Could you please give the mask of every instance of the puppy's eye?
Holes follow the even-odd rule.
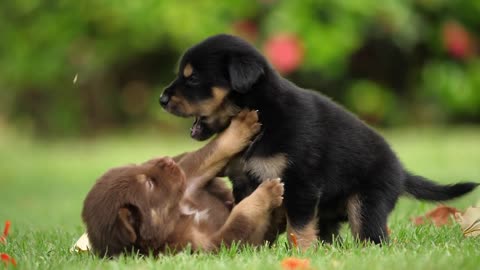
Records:
[[[200,79],[197,73],[195,72],[193,72],[187,79],[187,83],[191,85],[198,85],[200,83]]]

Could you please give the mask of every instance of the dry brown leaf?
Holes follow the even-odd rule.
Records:
[[[412,218],[411,219],[414,224],[418,226],[429,222],[433,223],[437,227],[446,225],[451,223],[452,219],[452,217],[454,217],[456,213],[461,213],[455,208],[444,205],[438,205],[436,208],[428,212],[423,216],[420,216]]]
[[[461,213],[456,213],[455,216],[456,221],[459,223],[462,229],[464,236],[472,237],[475,236],[479,236],[480,234],[480,207],[470,207],[466,209],[466,210],[463,214]]]

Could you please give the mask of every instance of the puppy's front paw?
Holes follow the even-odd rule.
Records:
[[[158,159],[156,163],[157,168],[162,172],[169,175],[175,175],[180,174],[181,169],[179,167],[172,158],[168,157],[165,157]]]
[[[250,143],[250,139],[256,134],[260,131],[261,125],[258,121],[258,115],[257,111],[243,110],[233,118],[229,126],[220,136],[220,141],[225,150],[226,150],[232,154],[235,154],[243,150]]]
[[[282,183],[280,178],[275,178],[277,179],[270,179],[263,182],[258,188],[261,189],[268,198],[270,201],[272,209],[273,208],[280,207],[283,201],[284,187],[284,183]]]
[[[242,140],[247,141],[256,134],[260,131],[261,125],[258,121],[259,120],[257,111],[243,110],[237,115],[233,118],[229,128],[237,134],[238,138]]]
[[[157,160],[157,166],[159,166],[163,168],[168,168],[176,166],[175,161],[170,157],[162,157]]]

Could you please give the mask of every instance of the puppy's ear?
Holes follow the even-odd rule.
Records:
[[[252,56],[234,56],[229,59],[228,70],[230,78],[231,89],[240,93],[244,93],[248,92],[251,88],[264,73],[264,68],[261,62]]]
[[[121,207],[118,212],[120,237],[125,240],[129,243],[133,243],[136,241],[137,237],[135,230],[135,219],[133,211],[126,207]]]

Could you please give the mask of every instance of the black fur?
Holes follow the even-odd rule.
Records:
[[[387,237],[386,226],[388,216],[401,194],[407,192],[419,199],[432,200],[448,200],[462,195],[477,187],[475,183],[465,183],[448,186],[441,186],[421,177],[413,176],[406,171],[384,139],[375,131],[355,116],[328,98],[318,93],[300,88],[277,74],[258,51],[251,45],[237,37],[226,35],[217,35],[209,38],[188,50],[181,60],[179,76],[171,85],[182,83],[181,69],[190,62],[200,79],[202,87],[186,86],[176,89],[167,89],[168,93],[179,91],[189,91],[182,96],[192,101],[208,98],[211,86],[218,86],[230,89],[226,102],[229,102],[240,108],[259,109],[260,121],[263,125],[261,134],[243,157],[248,160],[253,157],[269,157],[282,152],[288,157],[289,165],[280,176],[285,183],[285,198],[284,202],[289,220],[294,228],[301,228],[311,221],[317,208],[319,237],[326,241],[332,240],[332,235],[338,234],[339,223],[348,220],[347,205],[349,198],[356,195],[360,202],[359,215],[362,221],[357,235],[362,239],[379,243]],[[234,188],[235,199],[240,200],[262,180],[244,172],[244,176],[230,175]],[[205,139],[227,126],[229,121],[219,124],[204,129],[209,131],[201,139]],[[216,117],[212,115],[204,117]]]
[[[461,183],[450,185],[439,185],[430,181],[422,176],[418,176],[410,174],[407,174],[407,178],[405,184],[405,188],[406,192],[418,199],[425,200],[430,200],[437,201],[448,200],[453,197],[457,197],[469,192],[479,185],[476,183]]]

